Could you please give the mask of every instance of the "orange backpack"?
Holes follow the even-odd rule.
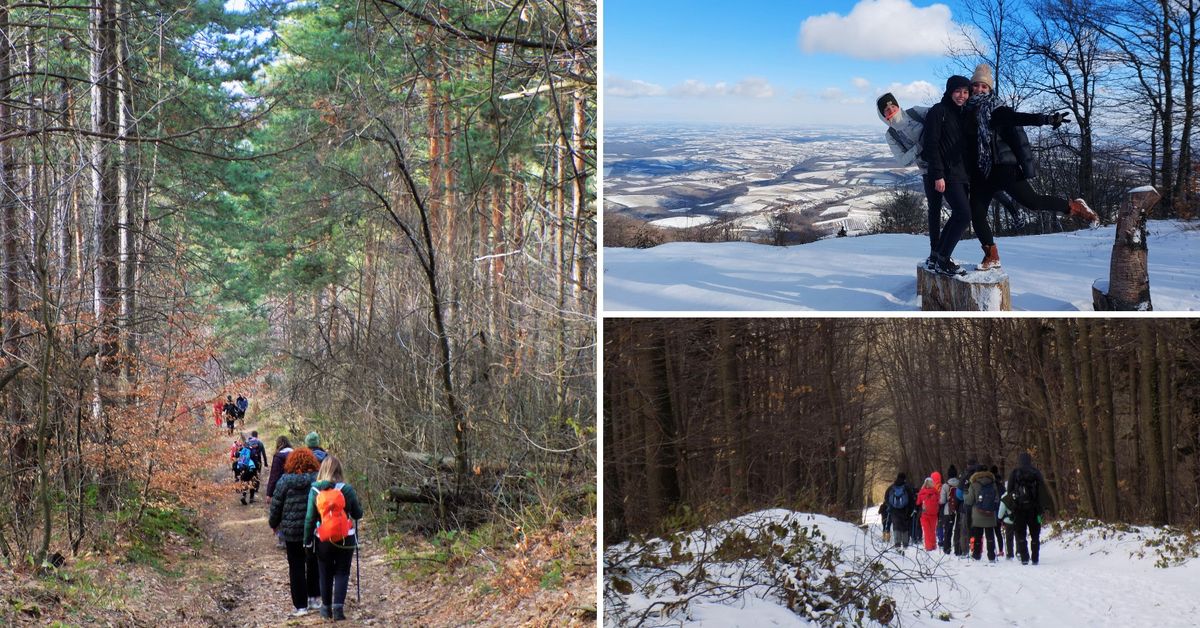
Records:
[[[317,527],[317,536],[320,541],[337,542],[341,541],[349,535],[351,527],[350,521],[345,512],[345,499],[340,487],[344,485],[339,483],[333,487],[317,491],[316,506],[320,517],[320,521]]]

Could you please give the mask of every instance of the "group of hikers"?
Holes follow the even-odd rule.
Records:
[[[1033,152],[1023,127],[1049,125],[1056,129],[1070,121],[1069,113],[1024,113],[999,104],[990,65],[980,64],[970,78],[956,74],[948,78],[942,99],[931,107],[901,108],[893,94],[887,92],[877,99],[877,111],[889,128],[885,137],[900,166],[917,165],[921,173],[928,206],[930,252],[925,268],[948,276],[965,273],[951,257],[968,224],[973,227],[985,255],[977,270],[1000,268],[1000,259],[988,218],[988,209],[994,196],[1015,216],[1015,224],[1024,224],[1020,212],[1008,197],[1033,210],[1045,210],[1078,217],[1096,226],[1100,219],[1082,198],[1069,199],[1036,193],[1029,182],[1035,176]],[[944,225],[940,225],[943,200],[950,205],[951,215]]]
[[[247,398],[239,394],[235,401],[231,395],[226,395],[224,402],[219,397],[214,401],[213,408],[215,425],[219,428],[223,417],[230,436],[234,433],[235,423],[240,422],[244,424],[246,413],[249,407],[249,402]]]
[[[341,461],[322,447],[318,432],[309,432],[302,447],[293,447],[288,436],[279,435],[271,462],[267,464],[265,447],[254,430],[248,437],[243,435],[235,441],[229,455],[236,481],[242,484],[242,505],[254,502],[261,470],[270,468],[266,491],[269,507],[268,524],[275,536],[277,547],[286,551],[293,618],[302,616],[318,610],[323,619],[343,620],[351,566],[357,547],[358,525],[363,516],[363,509],[352,486],[345,481]]]
[[[985,541],[988,562],[995,562],[1001,553],[1010,560],[1018,556],[1022,565],[1039,563],[1040,532],[1044,514],[1049,509],[1049,498],[1043,475],[1034,467],[1030,453],[1020,453],[1017,467],[1009,474],[1006,485],[996,465],[988,467],[971,460],[961,475],[953,463],[947,470],[946,481],[937,470],[925,479],[919,491],[908,483],[906,474],[901,472],[887,490],[878,511],[882,518],[885,542],[891,538],[894,547],[903,548],[923,542],[926,552],[940,546],[943,553],[980,561]]]

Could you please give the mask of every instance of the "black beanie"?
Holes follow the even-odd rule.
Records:
[[[877,109],[881,116],[883,114],[884,110],[889,103],[894,104],[899,107],[898,103],[892,93],[885,93],[877,99]]]
[[[967,77],[959,75],[953,75],[947,79],[945,94],[948,95],[960,88],[970,88],[971,82]]]

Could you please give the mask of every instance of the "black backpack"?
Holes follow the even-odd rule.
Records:
[[[980,488],[975,506],[983,513],[988,514],[993,514],[998,510],[999,504],[999,498],[995,482],[991,482],[986,484],[982,484]]]
[[[1014,504],[1017,509],[1024,510],[1031,510],[1035,509],[1038,503],[1038,497],[1037,476],[1030,472],[1026,471],[1022,471],[1017,473],[1015,485],[1013,488],[1014,496]]]

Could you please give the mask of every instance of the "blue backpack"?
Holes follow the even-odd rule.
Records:
[[[991,482],[981,486],[975,506],[983,513],[989,515],[993,515],[999,509],[999,497],[997,492],[995,483]]]
[[[907,487],[902,485],[893,486],[888,495],[888,501],[889,505],[892,510],[903,510],[907,508],[909,504],[909,497]]]
[[[237,469],[243,471],[247,470],[251,471],[255,470],[256,465],[252,457],[252,453],[251,448],[247,446],[243,446],[238,454],[236,465]]]

